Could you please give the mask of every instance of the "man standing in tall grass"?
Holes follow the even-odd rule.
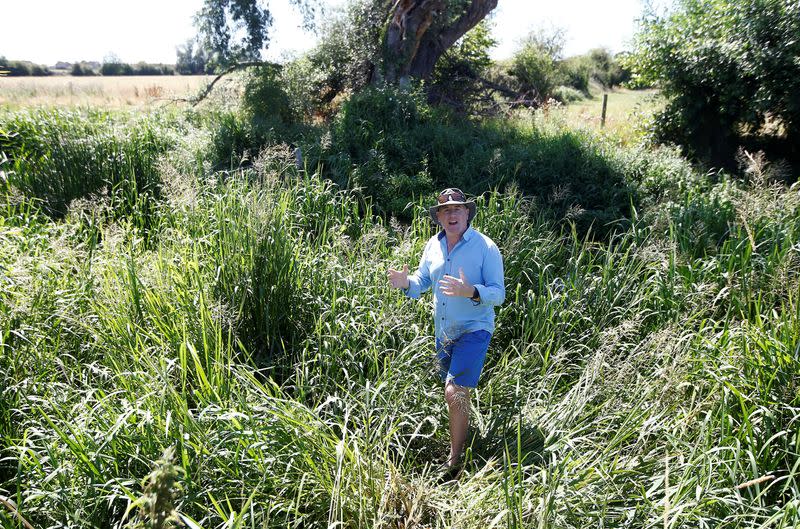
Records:
[[[470,388],[476,387],[482,370],[494,326],[494,307],[501,304],[505,298],[503,263],[498,247],[491,239],[472,228],[470,224],[476,213],[475,201],[468,201],[459,189],[447,188],[438,195],[437,204],[429,208],[430,218],[443,229],[430,239],[426,245],[417,271],[410,275],[408,265],[401,270],[388,269],[388,277],[392,286],[403,290],[408,297],[416,298],[436,284],[433,294],[436,346],[441,379],[445,385],[445,397],[448,407],[450,427],[451,447],[446,466],[453,469],[459,466],[468,428],[470,405]]]

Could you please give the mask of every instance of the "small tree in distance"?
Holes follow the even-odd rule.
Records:
[[[688,154],[714,165],[734,165],[737,147],[747,141],[767,144],[778,156],[799,159],[800,127],[800,55],[800,3],[795,0],[678,0],[675,10],[665,15],[650,15],[644,19],[628,63],[633,71],[635,83],[656,84],[669,101],[666,108],[658,117],[655,131],[657,139],[682,145]]]

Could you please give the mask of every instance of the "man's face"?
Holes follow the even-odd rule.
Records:
[[[465,205],[460,204],[456,205],[450,205],[439,207],[437,211],[437,218],[440,224],[448,235],[461,235],[467,229],[468,215],[468,210]]]

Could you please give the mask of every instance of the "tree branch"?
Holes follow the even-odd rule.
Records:
[[[452,25],[443,28],[438,37],[439,42],[443,50],[450,48],[456,41],[468,31],[474,27],[482,20],[497,6],[499,0],[472,0],[471,4],[462,16],[457,19]]]
[[[195,98],[177,98],[171,99],[176,102],[188,102],[195,106],[204,100],[211,92],[215,84],[225,76],[235,71],[245,69],[251,67],[261,67],[265,66],[274,67],[281,67],[278,64],[261,61],[250,61],[233,64],[217,75],[205,88],[201,94]]]

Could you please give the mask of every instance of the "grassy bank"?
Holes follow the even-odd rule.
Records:
[[[434,470],[449,446],[442,390],[434,375],[430,305],[405,299],[386,285],[385,268],[415,264],[432,229],[424,208],[429,196],[411,204],[409,225],[379,217],[364,192],[342,190],[312,171],[297,171],[282,144],[259,150],[244,169],[214,171],[211,154],[217,133],[203,119],[120,122],[118,130],[90,117],[61,120],[57,114],[32,121],[53,124],[68,141],[44,141],[50,135],[12,136],[26,149],[6,147],[0,221],[0,494],[3,525],[106,527],[160,527],[169,514],[191,527],[756,527],[792,527],[800,523],[798,457],[800,308],[798,301],[800,215],[797,190],[770,184],[770,165],[752,162],[747,180],[696,172],[670,150],[616,149],[591,135],[569,137],[615,168],[636,202],[628,219],[604,238],[572,230],[542,202],[523,196],[515,186],[479,195],[476,227],[496,240],[505,257],[507,301],[498,311],[498,326],[475,403],[464,474],[458,482],[442,484]],[[38,185],[54,181],[47,159],[72,160],[89,176],[75,192],[40,192]],[[528,119],[520,125],[519,157],[554,144],[554,130],[533,133]],[[154,186],[126,188],[130,202],[94,189],[118,172],[132,182],[145,176]],[[70,150],[82,119],[88,119],[94,153],[123,152],[111,161]],[[6,134],[27,130],[23,116],[16,114],[1,125]],[[40,139],[48,156],[23,158]],[[56,216],[49,206],[57,195],[63,207]],[[150,129],[154,141],[137,140]]]

